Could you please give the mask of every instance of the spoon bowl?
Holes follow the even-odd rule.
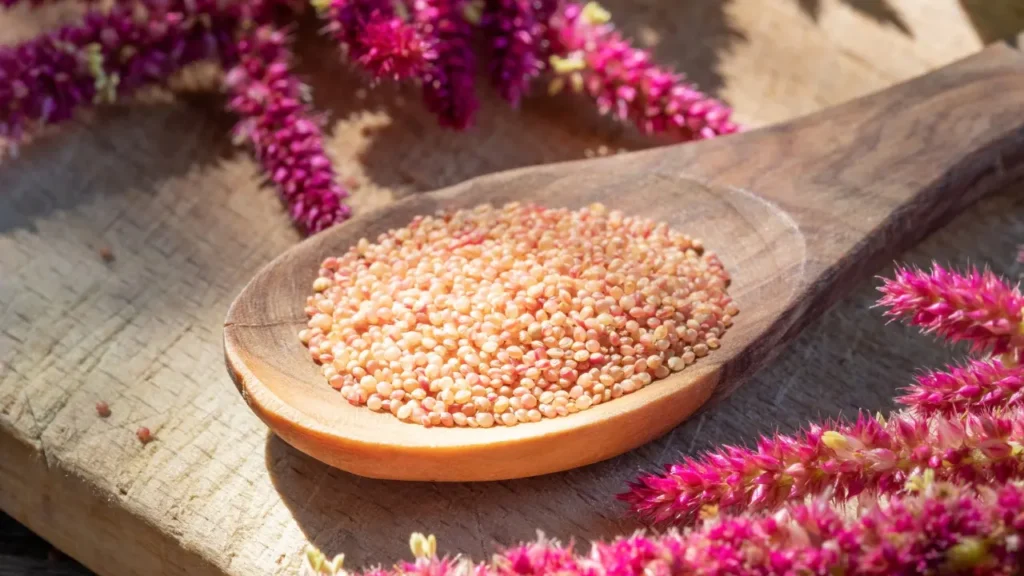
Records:
[[[609,458],[663,435],[711,399],[728,394],[857,281],[985,193],[1021,176],[1024,163],[1024,58],[1001,44],[932,74],[869,97],[780,126],[710,141],[583,161],[528,168],[481,177],[450,188],[418,195],[357,217],[294,246],[261,270],[233,303],[225,321],[224,343],[228,370],[248,405],[276,434],[300,450],[328,464],[367,477],[410,480],[455,481],[512,479],[564,470]],[[305,301],[322,259],[341,254],[358,241],[410,223],[414,216],[489,203],[498,206],[511,201],[535,202],[547,207],[581,208],[595,202],[659,222],[704,241],[705,246],[719,255],[732,279],[729,291],[741,310],[721,340],[721,347],[684,369],[637,391],[569,416],[509,427],[477,428],[427,428],[351,405],[328,385],[296,334],[306,326]]]

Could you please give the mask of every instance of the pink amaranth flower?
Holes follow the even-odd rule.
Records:
[[[478,103],[475,93],[475,60],[472,47],[472,27],[465,17],[468,3],[464,0],[414,0],[414,18],[423,37],[436,48],[436,57],[426,69],[422,77],[424,100],[428,110],[437,115],[440,125],[458,130],[470,127]]]
[[[969,341],[974,351],[990,350],[994,354],[1002,354],[1024,345],[1024,298],[1016,287],[1012,288],[988,269],[982,272],[972,268],[966,275],[948,270],[934,263],[931,272],[898,267],[895,279],[886,279],[880,290],[883,294],[878,305],[888,307],[887,316],[904,318],[911,324],[952,342]]]
[[[253,148],[267,175],[278,187],[283,198],[287,201],[292,220],[308,233],[318,232],[348,218],[351,210],[341,200],[349,195],[335,180],[333,169],[325,151],[320,125],[310,114],[304,101],[306,89],[290,70],[291,56],[286,35],[268,26],[261,26],[246,33],[238,42],[239,62],[226,74],[225,83],[230,98],[229,109],[241,118],[234,131],[237,140],[248,142]]]
[[[918,377],[916,386],[907,387],[907,393],[896,400],[923,414],[929,415],[939,413],[951,416],[971,411],[976,412],[1001,408],[1021,404],[1024,399],[1024,366],[1007,366],[998,360],[983,361],[973,360],[963,367],[954,366],[947,372],[929,372]]]
[[[681,140],[704,139],[735,132],[740,128],[730,120],[730,109],[684,81],[684,76],[653,64],[650,53],[634,47],[618,33],[610,23],[608,13],[592,2],[584,6],[570,2],[551,20],[552,68],[556,74],[551,90],[557,91],[568,82],[574,89],[585,92],[596,101],[601,112],[634,123],[643,133],[668,133]]]
[[[44,125],[54,124],[70,119],[77,109],[99,103],[113,102],[144,86],[161,84],[184,66],[205,59],[230,56],[234,31],[246,8],[238,5],[221,6],[216,0],[174,1],[147,5],[140,15],[140,7],[119,3],[114,5],[109,13],[89,12],[81,24],[67,26],[16,46],[0,48],[0,136],[18,141],[28,132]]]
[[[421,37],[416,27],[397,18],[390,19],[375,19],[366,25],[361,40],[361,49],[356,55],[356,61],[376,78],[388,78],[397,81],[422,75],[436,57],[437,51]]]
[[[322,17],[328,21],[327,30],[345,50],[350,60],[363,66],[374,79],[388,78],[398,80],[422,75],[436,55],[434,47],[421,36],[415,25],[404,20],[396,14],[394,3],[388,0],[328,0],[316,2]]]
[[[771,516],[716,517],[691,530],[652,535],[638,534],[606,542],[595,542],[587,554],[545,539],[504,550],[487,563],[422,555],[413,562],[400,562],[392,570],[376,569],[364,572],[346,572],[339,561],[327,561],[322,554],[310,554],[304,567],[305,575],[416,576],[765,576],[785,576],[821,574],[896,575],[936,574],[967,575],[1019,575],[1024,561],[1024,488],[1016,484],[981,490],[921,480],[913,493],[874,505],[855,518],[848,517],[821,500],[786,508]]]
[[[482,19],[482,24],[490,44],[491,54],[491,74],[500,96],[516,107],[527,90],[530,83],[544,68],[548,53],[547,26],[557,7],[557,0],[486,0]]]
[[[913,473],[932,469],[939,479],[986,484],[1024,476],[1024,457],[1018,448],[1024,437],[1024,409],[1013,409],[1002,415],[972,414],[966,418],[926,417],[909,414],[894,414],[889,421],[862,416],[853,424],[814,425],[798,437],[781,435],[760,439],[756,450],[730,447],[668,467],[664,474],[643,476],[631,485],[630,491],[618,497],[630,504],[632,511],[650,522],[687,524],[708,506],[731,510],[774,510],[785,503],[830,491],[837,502],[862,494],[897,494]]]

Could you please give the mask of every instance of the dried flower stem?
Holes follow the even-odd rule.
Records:
[[[844,516],[823,501],[787,508],[770,517],[741,516],[712,519],[696,529],[657,536],[638,535],[593,544],[589,554],[578,554],[572,545],[566,546],[544,539],[500,552],[489,564],[475,564],[465,559],[438,558],[434,539],[415,534],[411,542],[416,561],[399,563],[392,570],[376,569],[361,573],[365,576],[516,576],[529,575],[596,576],[701,575],[760,576],[806,574],[1019,574],[1024,557],[1021,539],[1024,534],[1024,489],[1015,484],[982,491],[925,481],[917,483],[918,493],[878,504],[854,520]],[[303,571],[310,575],[348,575],[342,565],[343,556],[329,562],[316,551],[309,554]]]
[[[731,112],[726,106],[702,93],[694,86],[685,82],[682,75],[655,65],[650,54],[633,46],[618,33],[610,23],[610,15],[594,2],[584,5],[569,2],[551,22],[552,50],[556,55],[551,58],[552,69],[556,75],[551,86],[552,91],[561,90],[567,83],[575,90],[585,92],[596,101],[600,111],[633,123],[644,133],[667,133],[681,140],[703,139],[736,132],[739,127],[729,120]]]
[[[414,19],[423,38],[436,48],[436,57],[426,69],[422,77],[424,100],[427,108],[438,116],[440,125],[458,130],[465,129],[471,125],[478,103],[475,93],[475,59],[471,44],[472,28],[465,15],[468,7],[466,0],[415,0],[413,5]]]
[[[1012,288],[989,270],[981,271],[973,269],[962,275],[934,263],[931,271],[927,272],[916,269],[898,268],[894,279],[886,279],[880,290],[883,295],[878,304],[889,308],[885,315],[895,318],[903,318],[910,324],[951,342],[968,341],[975,352],[990,350],[994,355],[1003,354],[1024,346],[1024,297],[1016,287]]]
[[[348,194],[336,181],[332,167],[324,149],[322,133],[317,120],[310,116],[306,102],[306,87],[290,72],[291,58],[286,35],[266,25],[248,31],[238,42],[239,62],[227,73],[225,84],[230,96],[229,108],[241,118],[234,131],[236,139],[250,144],[268,176],[278,187],[296,224],[309,233],[315,233],[350,217],[350,208],[341,202]]]
[[[732,510],[772,510],[790,502],[831,491],[836,502],[862,494],[897,494],[912,474],[931,469],[939,479],[986,484],[1023,476],[1024,468],[1020,442],[1024,437],[1024,410],[1014,409],[1002,415],[973,414],[965,419],[936,416],[929,418],[908,414],[894,414],[889,421],[862,416],[853,424],[814,425],[798,437],[780,435],[760,439],[756,450],[728,447],[700,458],[669,466],[665,474],[640,477],[620,499],[629,503],[633,511],[651,522],[684,524],[693,520],[706,506]]]

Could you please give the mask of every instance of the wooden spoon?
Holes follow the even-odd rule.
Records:
[[[225,321],[225,351],[229,370],[247,404],[275,433],[296,448],[328,464],[359,475],[391,479],[445,481],[495,480],[546,474],[607,459],[663,435],[714,396],[724,396],[776,354],[795,335],[860,280],[984,194],[1024,175],[1024,57],[1006,45],[996,45],[970,58],[891,89],[792,122],[737,136],[592,160],[526,168],[477,178],[453,187],[413,197],[362,215],[293,247],[261,270],[233,303]],[[322,259],[340,254],[358,240],[407,224],[417,214],[516,200],[576,208],[595,202],[668,223],[675,229],[701,239],[721,257],[734,279],[730,289],[742,312],[722,340],[722,347],[684,370],[639,391],[569,416],[505,428],[426,428],[350,405],[329,387],[296,336],[305,325],[304,302]]]

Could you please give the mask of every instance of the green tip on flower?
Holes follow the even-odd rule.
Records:
[[[557,74],[567,74],[580,71],[586,68],[586,64],[582,56],[578,53],[563,57],[554,54],[550,58],[551,69]]]
[[[573,90],[578,93],[583,91],[584,85],[583,75],[577,72],[570,75],[570,79],[572,86]]]
[[[326,13],[329,8],[331,4],[331,0],[310,0],[311,5],[317,13],[319,15]]]
[[[959,571],[980,567],[989,561],[988,547],[987,543],[981,538],[977,537],[966,537],[948,550],[947,557],[952,568]]]
[[[98,79],[105,74],[103,67],[103,57],[100,44],[94,42],[85,46],[84,53],[88,70],[93,77]]]
[[[910,476],[906,482],[904,487],[907,492],[912,493],[922,493],[935,484],[935,471],[932,469],[927,469],[922,473],[916,473]]]
[[[327,563],[331,571],[330,574],[340,576],[346,574],[343,569],[344,559],[344,554],[337,554],[332,560]]]
[[[342,576],[348,574],[343,570],[344,554],[339,554],[329,561],[322,552],[309,544],[305,551],[307,567],[309,568],[309,572],[318,576]]]
[[[463,18],[472,25],[477,26],[481,23],[483,11],[483,6],[482,2],[467,2],[463,8]]]
[[[583,20],[585,22],[591,25],[601,25],[610,22],[611,18],[611,14],[597,2],[588,2],[582,10],[580,16]]]
[[[713,520],[720,517],[720,507],[716,505],[711,504],[702,506],[698,514],[699,519],[703,521],[708,521]]]
[[[829,430],[823,433],[821,439],[821,440],[826,446],[835,451],[843,451],[849,447],[849,443],[844,435],[838,432]]]
[[[322,552],[314,547],[308,545],[305,551],[307,564],[314,573],[320,573],[322,567],[326,561],[326,558]]]
[[[418,559],[429,559],[435,557],[437,548],[436,539],[434,535],[425,536],[421,533],[413,533],[410,538],[410,548],[414,557]]]
[[[94,97],[94,103],[112,103],[116,101],[117,89],[120,82],[120,76],[116,73],[108,75],[104,67],[104,58],[101,45],[97,43],[90,43],[84,47],[84,54],[87,68],[94,79],[94,86],[96,93]]]

